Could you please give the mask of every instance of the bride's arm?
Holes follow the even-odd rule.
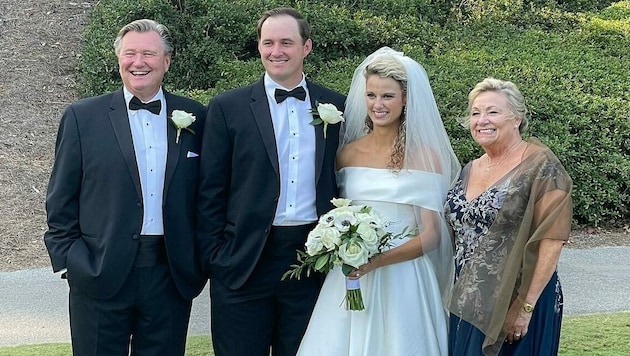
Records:
[[[420,214],[422,221],[423,231],[405,243],[375,256],[370,259],[370,262],[360,267],[357,271],[360,276],[356,276],[355,272],[349,274],[349,278],[355,279],[377,268],[413,259],[423,255],[425,250],[430,250],[436,247],[439,242],[439,222],[437,213],[427,209],[422,209]]]

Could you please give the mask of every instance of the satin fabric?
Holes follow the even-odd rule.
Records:
[[[377,355],[400,356],[427,355],[447,355],[447,330],[446,315],[433,266],[428,258],[421,257],[379,268],[360,278],[361,291],[365,307],[363,311],[347,311],[344,304],[345,288],[345,277],[338,266],[327,275],[298,354],[299,356],[318,355],[360,356]],[[433,205],[442,199],[438,189],[421,189],[436,178],[431,173],[416,171],[403,171],[396,173],[389,170],[358,167],[347,167],[338,172],[338,183],[342,197],[352,199],[352,205],[369,205],[389,223],[386,230],[397,234],[406,227],[414,228],[417,224],[416,212],[420,205]],[[407,237],[392,241],[394,246],[409,241]]]

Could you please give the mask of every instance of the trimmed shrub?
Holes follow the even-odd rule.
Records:
[[[630,108],[630,82],[626,79],[629,67],[630,2],[594,1],[493,0],[443,1],[421,0],[319,0],[286,2],[258,0],[229,1],[225,0],[102,0],[93,11],[85,37],[85,45],[81,63],[81,96],[95,95],[121,86],[112,45],[117,29],[136,18],[149,17],[167,25],[173,33],[176,48],[175,57],[164,82],[167,88],[205,102],[218,93],[259,80],[264,71],[257,52],[256,21],[264,10],[282,5],[294,6],[305,16],[313,28],[314,51],[307,57],[305,71],[310,78],[341,92],[347,92],[354,68],[368,54],[385,45],[404,52],[424,65],[430,78],[433,90],[455,150],[463,164],[477,157],[483,152],[472,139],[467,129],[460,126],[457,119],[464,115],[468,93],[477,82],[488,76],[514,81],[524,94],[531,112],[530,135],[537,136],[557,154],[574,180],[574,217],[577,224],[617,226],[630,223],[630,211],[627,203],[630,193],[630,121],[626,118]]]
[[[613,57],[603,53],[599,45],[587,42],[591,35],[587,29],[568,34],[549,34],[534,30],[522,30],[512,27],[503,27],[492,30],[488,29],[481,35],[461,34],[461,28],[452,28],[458,33],[451,36],[450,49],[435,53],[427,63],[428,70],[433,74],[433,87],[456,151],[463,163],[481,155],[466,129],[458,129],[455,119],[463,115],[467,105],[467,93],[479,81],[488,76],[515,82],[524,94],[531,112],[529,134],[538,137],[553,150],[563,163],[574,181],[574,217],[578,223],[594,225],[617,225],[630,220],[630,213],[627,202],[630,194],[630,123],[625,114],[630,110],[628,95],[630,89],[625,68],[630,66],[630,56]],[[627,47],[627,43],[618,43],[616,47]]]
[[[84,35],[84,44],[79,66],[80,75],[79,86],[79,94],[83,96],[96,95],[113,89],[121,85],[116,57],[114,53],[113,43],[120,28],[126,24],[136,19],[151,18],[166,25],[170,29],[173,23],[179,20],[180,15],[176,8],[167,0],[145,0],[127,1],[100,1],[91,14],[89,22]]]
[[[127,23],[140,18],[152,18],[166,25],[172,32],[175,44],[175,56],[165,80],[167,85],[180,89],[212,89],[233,83],[232,78],[227,78],[229,83],[220,83],[226,78],[223,71],[229,63],[243,63],[258,59],[256,32],[256,21],[265,10],[274,7],[292,5],[306,17],[313,30],[312,38],[316,48],[307,61],[316,68],[329,61],[356,56],[361,56],[384,45],[399,46],[408,43],[421,43],[426,48],[430,48],[439,28],[427,21],[418,11],[430,10],[431,19],[440,19],[440,8],[430,7],[430,0],[414,0],[400,1],[386,0],[353,2],[343,1],[294,1],[288,4],[284,1],[243,0],[235,2],[227,0],[188,0],[184,1],[154,0],[101,0],[93,11],[85,35],[85,47],[80,66],[80,94],[88,97],[120,86],[116,59],[113,53],[112,44],[118,30]],[[316,70],[311,76],[318,76]]]

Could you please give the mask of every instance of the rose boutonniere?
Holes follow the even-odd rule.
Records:
[[[330,103],[322,103],[316,102],[316,108],[312,108],[310,112],[314,119],[309,123],[312,125],[318,125],[323,123],[324,137],[326,139],[327,126],[330,124],[334,124],[345,121],[342,115],[342,112],[339,111],[336,106]]]
[[[191,129],[189,127],[196,119],[195,115],[192,114],[185,111],[179,110],[173,110],[172,114],[171,119],[177,130],[176,142],[178,144],[181,131],[183,129],[195,134],[195,132]]]

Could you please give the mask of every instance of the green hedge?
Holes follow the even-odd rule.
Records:
[[[80,71],[81,96],[95,95],[121,86],[112,44],[118,28],[133,20],[144,17],[153,18],[167,25],[174,34],[176,54],[164,83],[168,88],[206,102],[216,93],[256,81],[264,71],[258,57],[255,29],[256,20],[264,10],[281,5],[294,6],[305,15],[313,28],[314,51],[308,56],[305,70],[312,79],[342,92],[347,91],[354,68],[368,54],[385,45],[401,50],[422,63],[429,74],[436,98],[456,152],[463,163],[477,157],[481,152],[466,130],[457,124],[457,118],[464,114],[468,91],[479,81],[488,76],[514,81],[526,96],[531,112],[530,133],[550,146],[563,162],[574,180],[574,217],[577,224],[620,226],[630,223],[630,212],[628,206],[630,174],[630,124],[627,114],[630,110],[628,71],[630,67],[630,2],[579,0],[480,0],[460,1],[408,0],[265,1],[193,0],[102,0],[93,10],[86,33]]]
[[[628,206],[630,179],[630,122],[626,114],[630,109],[630,84],[627,79],[627,70],[630,66],[630,56],[610,56],[596,43],[591,42],[592,37],[602,35],[595,25],[600,19],[592,19],[579,31],[567,34],[546,34],[536,30],[522,30],[506,27],[487,32],[480,38],[465,34],[449,43],[449,47],[431,57],[426,64],[432,76],[436,97],[459,157],[465,163],[481,153],[471,141],[467,130],[458,127],[455,120],[466,108],[465,98],[471,87],[487,75],[514,81],[524,93],[531,111],[529,134],[536,136],[551,147],[565,165],[575,183],[574,198],[574,215],[577,222],[594,225],[622,225],[630,220]],[[616,53],[630,44],[627,38],[613,48],[608,48],[608,53]]]
[[[116,58],[112,54],[112,43],[119,28],[130,21],[140,18],[152,18],[166,25],[173,33],[176,51],[172,66],[165,80],[168,85],[182,89],[207,89],[228,88],[236,82],[248,82],[254,74],[257,78],[262,70],[258,58],[256,36],[256,21],[266,9],[291,4],[303,13],[313,28],[313,41],[317,49],[309,57],[309,64],[316,69],[328,62],[343,58],[360,57],[385,45],[395,47],[412,42],[431,47],[440,28],[428,21],[423,12],[429,13],[432,21],[444,21],[449,6],[444,4],[440,13],[440,7],[430,6],[431,0],[413,0],[401,1],[385,0],[363,1],[281,1],[246,0],[238,1],[218,0],[103,0],[93,9],[85,36],[85,48],[81,63],[80,95],[87,96],[110,90],[120,85],[117,70]],[[316,80],[319,70],[308,73]],[[244,65],[247,69],[243,76],[239,67]]]

